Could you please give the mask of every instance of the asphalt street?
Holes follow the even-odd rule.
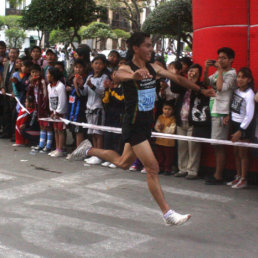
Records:
[[[136,257],[174,257],[178,258],[191,257],[231,257],[258,258],[258,186],[252,186],[247,189],[236,190],[224,185],[220,186],[208,186],[204,184],[203,180],[189,181],[183,178],[176,178],[172,176],[159,176],[168,203],[178,212],[192,214],[191,220],[184,225],[171,227],[165,226],[158,208],[147,188],[145,175],[138,172],[132,172],[106,168],[99,166],[84,166],[83,162],[76,161],[72,162],[67,161],[63,158],[52,158],[44,154],[31,155],[29,148],[19,147],[12,147],[9,140],[0,140],[0,257]]]

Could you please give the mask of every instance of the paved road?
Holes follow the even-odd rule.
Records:
[[[0,140],[0,257],[131,257],[238,257],[258,257],[258,188],[254,186],[247,190],[234,190],[224,186],[205,186],[202,180],[193,182],[180,178],[161,176],[161,182],[168,202],[179,212],[192,212],[192,220],[183,226],[173,227],[164,226],[160,213],[146,186],[145,175],[133,172],[127,172],[117,169],[105,169],[98,166],[85,167],[82,162],[69,162],[61,158],[57,159],[51,158],[43,154],[29,155],[29,148],[13,148],[8,140]]]

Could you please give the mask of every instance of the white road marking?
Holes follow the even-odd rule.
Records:
[[[4,173],[0,173],[0,182],[3,181],[8,181],[16,179],[15,178],[15,177],[3,174]]]
[[[20,257],[25,258],[38,258],[42,257],[35,254],[28,253],[23,251],[20,251],[13,248],[8,247],[0,243],[0,257],[7,258],[16,258]]]
[[[195,191],[182,189],[174,187],[166,186],[162,186],[162,190],[165,192],[171,193],[173,194],[187,196],[205,200],[216,201],[224,203],[232,201],[232,199],[227,197],[221,196],[222,195],[211,194]],[[101,182],[89,185],[87,185],[87,187],[98,190],[107,190],[121,186],[130,185],[136,186],[139,187],[143,187],[147,188],[147,186],[146,182],[142,182],[137,180],[133,180],[127,179],[128,180],[120,179],[108,179]]]
[[[104,253],[106,258],[114,254],[135,248],[136,246],[151,240],[154,238],[144,234],[133,232],[115,227],[108,226],[100,221],[100,223],[90,222],[81,219],[69,217],[43,211],[38,211],[31,208],[26,208],[18,204],[17,206],[6,209],[8,211],[27,218],[14,218],[0,219],[0,224],[17,223],[22,229],[21,233],[24,240],[38,247],[51,251],[73,255],[75,257],[81,256],[86,257],[94,256],[95,257],[102,257]],[[82,231],[89,234],[90,233],[99,235],[102,239],[91,243],[87,243],[75,244],[57,240],[55,236],[56,232],[63,227],[73,230]]]

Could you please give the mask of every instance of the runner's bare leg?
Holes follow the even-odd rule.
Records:
[[[136,155],[140,160],[144,166],[147,172],[147,181],[149,189],[152,195],[156,201],[160,208],[164,215],[169,209],[170,211],[170,208],[165,200],[164,195],[162,191],[158,176],[159,170],[159,166],[157,161],[154,155],[149,142],[150,141],[146,140],[145,141],[132,147],[134,152]]]
[[[161,188],[158,175],[159,169],[158,163],[154,155],[149,143],[146,139],[145,141],[132,147],[129,143],[126,143],[124,149],[122,156],[115,152],[116,151],[91,148],[87,155],[96,156],[104,160],[112,163],[121,168],[126,169],[134,162],[137,156],[143,164],[147,172],[147,181],[149,189],[154,198],[158,204],[164,215],[170,208],[166,202]]]
[[[103,160],[110,162],[123,169],[128,169],[132,164],[135,161],[136,157],[130,144],[128,143],[126,143],[124,147],[124,150],[122,155],[120,155],[116,152],[112,150],[106,150],[94,148],[91,148],[88,153],[89,156],[96,156]]]

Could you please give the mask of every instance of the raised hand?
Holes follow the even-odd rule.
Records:
[[[136,71],[135,71],[133,75],[133,78],[131,79],[136,80],[141,80],[150,78],[154,77],[145,69],[140,69]]]

